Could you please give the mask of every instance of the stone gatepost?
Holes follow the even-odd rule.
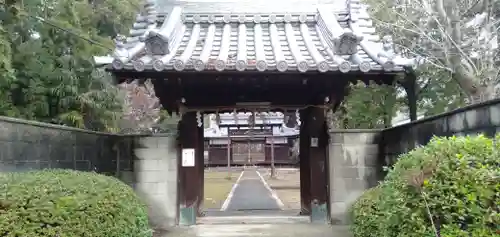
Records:
[[[380,134],[380,130],[335,130],[330,132],[329,157],[329,177],[330,215],[332,224],[349,224],[349,208],[364,191],[372,187],[376,186],[380,178],[380,172],[382,168],[378,161],[379,146]]]
[[[145,137],[137,137],[134,152],[135,158],[134,162],[135,184],[134,186],[136,191],[148,205],[148,210],[150,221],[154,228],[161,229],[167,229],[176,225],[177,220],[177,181],[178,151],[176,138],[175,134],[162,134]]]

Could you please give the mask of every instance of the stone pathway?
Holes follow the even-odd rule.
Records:
[[[278,202],[271,191],[266,186],[259,175],[256,170],[246,169],[243,174],[230,199],[226,210],[212,213],[209,212],[207,216],[198,218],[198,225],[187,227],[181,227],[170,230],[168,233],[157,233],[153,237],[267,237],[301,237],[305,236],[314,237],[353,237],[349,234],[347,226],[333,226],[321,224],[311,224],[308,216],[297,216],[294,212],[286,211],[282,211]]]
[[[281,210],[280,206],[277,201],[273,196],[273,195],[266,187],[258,173],[256,169],[248,169],[244,171],[235,190],[226,210],[227,212],[236,211],[245,211],[272,210]]]

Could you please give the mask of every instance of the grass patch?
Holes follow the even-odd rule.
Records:
[[[203,207],[213,209],[220,209],[227,197],[232,188],[233,184],[235,183],[241,172],[241,171],[230,172],[228,176],[228,172],[222,171],[205,171],[204,188],[204,202]]]

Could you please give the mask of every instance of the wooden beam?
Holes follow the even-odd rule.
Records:
[[[132,70],[112,71],[120,82],[126,78],[150,78],[155,86],[155,93],[159,97],[164,108],[171,112],[178,112],[181,101],[185,100],[184,106],[212,112],[226,108],[234,108],[237,102],[270,102],[274,109],[278,107],[294,107],[306,105],[311,101],[323,100],[325,96],[337,93],[341,93],[345,84],[352,80],[375,81],[389,84],[393,82],[395,74],[381,73],[364,74],[355,72],[344,74],[331,72],[327,73],[302,73],[290,72],[284,73],[262,72],[219,72],[215,73],[209,72],[174,72],[164,73],[147,71],[141,72],[136,72]],[[288,108],[280,108],[284,111]]]
[[[168,77],[173,78],[189,78],[195,81],[196,84],[207,83],[213,83],[214,81],[223,82],[230,80],[231,81],[240,83],[243,81],[253,82],[265,80],[270,81],[288,81],[292,78],[308,78],[311,80],[316,80],[319,78],[328,78],[331,80],[335,80],[342,77],[345,78],[358,78],[361,80],[367,79],[372,80],[380,79],[386,77],[392,77],[403,74],[405,72],[396,72],[376,71],[365,73],[358,71],[354,71],[347,73],[343,73],[339,71],[333,71],[322,73],[313,71],[302,73],[295,71],[282,72],[274,71],[261,72],[257,71],[245,71],[241,72],[237,71],[206,71],[202,72],[194,71],[166,71],[160,72],[152,70],[138,71],[131,69],[116,70],[110,69],[106,70],[119,78],[164,78]]]

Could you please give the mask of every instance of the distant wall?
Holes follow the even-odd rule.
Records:
[[[473,105],[445,113],[406,124],[383,130],[381,134],[381,148],[380,157],[381,165],[389,166],[395,163],[399,155],[407,152],[417,146],[427,144],[433,136],[450,136],[454,135],[458,136],[478,134],[482,133],[488,136],[493,136],[500,131],[500,100],[493,100],[485,103]]]
[[[111,175],[115,175],[117,171],[133,171],[133,157],[132,153],[133,137],[126,137],[103,133],[89,131],[62,126],[10,118],[4,117],[0,117],[0,171],[23,171],[36,169],[53,168],[73,169],[83,171],[94,171]]]

